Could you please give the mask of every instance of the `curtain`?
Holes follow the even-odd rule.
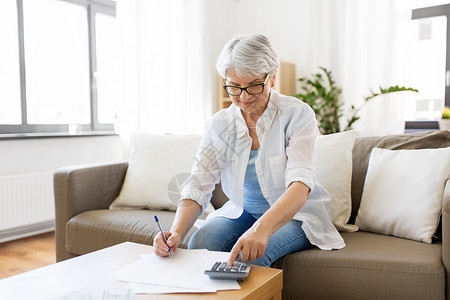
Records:
[[[308,23],[310,31],[308,35],[307,54],[309,56],[307,69],[312,73],[318,71],[318,66],[323,66],[333,71],[337,83],[343,90],[342,97],[345,104],[344,117],[341,123],[345,127],[351,105],[358,107],[363,106],[364,98],[370,94],[370,90],[377,91],[379,86],[386,87],[393,85],[406,85],[405,77],[403,73],[405,52],[408,46],[407,38],[411,13],[398,4],[402,1],[388,0],[369,1],[353,0],[342,0],[338,1],[324,0],[308,1],[310,16]],[[396,134],[404,132],[404,104],[413,96],[411,92],[402,92],[389,95],[384,95],[373,99],[364,106],[358,115],[362,118],[355,123],[354,128],[360,131],[362,135],[375,135]]]
[[[361,106],[364,102],[363,98],[369,95],[371,90],[377,92],[380,86],[385,88],[394,85],[406,85],[405,77],[402,71],[404,63],[404,54],[406,50],[408,41],[406,37],[406,32],[409,28],[406,24],[410,22],[411,15],[409,10],[399,10],[396,6],[395,1],[364,1],[346,0],[345,5],[345,10],[344,14],[345,22],[343,49],[343,60],[346,64],[342,76],[344,89],[343,96],[347,105]],[[362,108],[359,114],[361,119],[355,123],[355,128],[365,135],[377,135],[400,134],[404,132],[404,103],[413,97],[411,91],[380,96],[371,100]]]
[[[214,99],[211,92],[210,66],[208,60],[203,58],[208,57],[208,48],[203,33],[205,27],[203,9],[200,0],[174,0],[158,1],[136,0],[118,0],[117,5],[117,16],[122,44],[122,75],[123,89],[121,97],[122,101],[117,111],[117,124],[119,133],[125,136],[129,133],[140,132],[140,133],[201,134],[206,121],[212,114]]]

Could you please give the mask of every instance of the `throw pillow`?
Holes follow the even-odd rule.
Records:
[[[444,187],[450,171],[450,146],[449,148],[410,150],[390,150],[378,148],[374,148],[371,153],[370,159],[360,206],[356,220],[356,224],[362,230],[389,235],[430,243],[438,225],[441,211]]]
[[[340,133],[318,136],[317,141],[316,175],[319,182],[327,191],[331,197],[331,215],[333,223],[338,230],[350,232],[358,230],[357,226],[347,223],[350,217],[352,208],[351,195],[352,163],[352,151],[355,140],[358,135],[357,131],[348,131]]]
[[[190,174],[197,148],[201,140],[201,136],[174,135],[137,134],[131,137],[131,154],[128,168],[120,194],[110,206],[111,209],[122,208],[131,208],[136,209],[145,208],[155,210],[176,210],[178,201],[185,182]],[[205,213],[209,213],[214,210],[210,203]]]

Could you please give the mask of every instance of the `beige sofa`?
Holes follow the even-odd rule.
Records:
[[[323,251],[316,248],[288,255],[274,263],[273,267],[280,268],[284,271],[283,299],[450,299],[450,180],[447,180],[444,193],[441,223],[432,244],[362,231],[342,234],[347,246],[341,250]],[[55,172],[54,179],[56,214],[56,249],[58,261],[84,254],[125,241],[131,241],[151,245],[153,237],[158,231],[152,218],[155,212],[144,210],[109,210],[108,207],[119,193],[128,167],[127,161],[117,163],[82,166],[60,169]],[[437,131],[426,133],[416,133],[393,136],[357,138],[353,150],[352,199],[352,214],[350,222],[354,222],[360,203],[369,158],[372,148],[377,147],[389,149],[413,149],[450,147],[450,131]],[[174,216],[173,212],[164,211],[157,212],[163,227],[169,228]],[[219,185],[214,193],[212,203],[216,208],[221,206],[226,200]],[[192,229],[189,234],[182,242],[182,247],[186,247],[189,237],[196,229]]]

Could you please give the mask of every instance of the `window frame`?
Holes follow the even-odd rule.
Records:
[[[90,100],[90,118],[91,120],[89,124],[79,124],[79,131],[84,133],[91,132],[114,132],[114,125],[111,123],[98,123],[98,116],[97,93],[95,73],[97,69],[96,58],[96,35],[95,16],[99,13],[116,17],[116,2],[111,0],[55,0],[74,4],[86,7],[86,14],[88,29],[89,60]],[[52,133],[68,133],[68,124],[29,124],[27,118],[26,81],[25,49],[24,40],[24,25],[23,0],[16,0],[18,21],[19,58],[20,78],[20,84],[21,124],[0,124],[0,135],[6,135],[17,134],[22,137],[25,134],[37,134],[41,133],[47,136]],[[54,134],[58,136],[61,134]]]
[[[444,105],[450,107],[450,86],[447,77],[450,76],[450,4],[445,4],[436,6],[413,9],[412,12],[411,20],[415,20],[424,18],[428,18],[442,16],[446,16],[447,20],[446,45],[446,77],[445,96]],[[405,131],[408,132],[417,131],[438,130],[439,126],[438,121],[406,121],[405,126]]]

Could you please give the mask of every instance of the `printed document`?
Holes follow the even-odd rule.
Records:
[[[122,281],[129,282],[128,287],[135,293],[184,293],[215,292],[219,290],[241,289],[236,280],[211,280],[203,271],[210,269],[215,262],[220,261],[227,261],[230,253],[224,252],[209,251],[205,249],[191,250],[181,249],[177,249],[173,257],[160,257],[153,254],[141,254],[139,260],[132,263],[111,273],[111,275]]]

